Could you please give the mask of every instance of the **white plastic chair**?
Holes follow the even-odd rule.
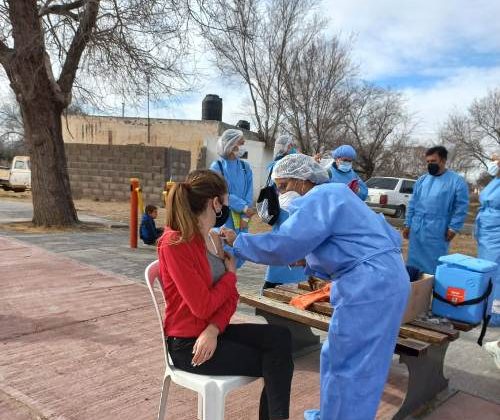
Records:
[[[215,376],[201,375],[185,372],[174,367],[171,363],[164,334],[163,325],[163,318],[154,291],[154,284],[156,280],[160,280],[159,265],[158,259],[150,264],[145,271],[145,279],[152,297],[160,327],[165,359],[165,371],[158,415],[158,420],[166,420],[166,405],[170,382],[171,380],[175,383],[198,393],[198,419],[209,420],[224,420],[225,395],[230,391],[250,383],[258,379],[257,377],[235,376]],[[160,287],[164,299],[163,289]]]

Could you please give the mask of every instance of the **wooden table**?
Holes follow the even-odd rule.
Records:
[[[407,367],[409,372],[407,393],[404,401],[394,419],[402,419],[435,398],[437,394],[448,387],[448,380],[443,375],[444,359],[449,343],[459,338],[459,330],[470,330],[473,326],[466,324],[454,323],[453,327],[434,324],[426,321],[414,321],[401,326],[395,350],[400,357],[400,363],[404,363]],[[330,304],[326,302],[315,303],[307,310],[298,309],[288,304],[292,297],[310,292],[309,283],[302,283],[297,286],[278,286],[277,288],[264,290],[263,295],[251,294],[243,294],[239,297],[241,302],[256,308],[256,313],[265,317],[271,323],[281,320],[291,327],[293,337],[296,333],[298,324],[303,330],[305,326],[311,335],[310,327],[327,332],[333,310]]]

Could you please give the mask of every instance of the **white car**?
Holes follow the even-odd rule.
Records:
[[[399,218],[404,218],[406,214],[406,210],[413,193],[413,190],[416,180],[412,179],[389,177],[372,177],[366,183],[368,190],[368,196],[366,202],[374,211],[381,212],[388,215]]]
[[[15,192],[21,192],[31,188],[31,169],[30,158],[27,156],[15,156],[10,167],[0,167],[0,187],[7,191],[12,190]]]

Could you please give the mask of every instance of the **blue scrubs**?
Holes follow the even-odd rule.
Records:
[[[321,354],[321,420],[371,419],[375,416],[387,377],[409,292],[409,279],[401,254],[401,237],[382,217],[371,210],[344,185],[328,183],[315,187],[303,197],[294,200],[289,208],[290,216],[277,231],[255,235],[242,234],[235,240],[234,253],[239,257],[262,264],[285,265],[306,257],[306,273],[333,280],[330,298],[331,303],[335,309],[330,323],[327,340],[323,346]]]
[[[478,258],[480,258],[495,262],[500,265],[500,178],[495,178],[480,192],[480,209],[476,218],[475,235],[478,245]],[[494,300],[498,301],[497,305],[500,305],[500,270],[499,268],[495,281],[496,285],[493,297]],[[500,326],[500,314],[492,313],[491,325]]]
[[[330,177],[330,182],[337,183],[349,184],[352,180],[357,179],[359,183],[359,190],[357,194],[360,199],[364,201],[368,195],[368,189],[366,185],[362,179],[358,175],[355,171],[351,169],[351,170],[347,172],[343,172],[339,170],[333,165],[328,170]]]
[[[449,243],[446,239],[446,235],[448,228],[458,233],[463,226],[467,213],[469,201],[467,184],[463,178],[451,170],[448,170],[440,176],[434,176],[427,174],[420,177],[415,184],[413,194],[408,207],[405,224],[410,230],[408,257],[408,265],[416,267],[425,273],[434,274],[440,257],[448,253]]]
[[[232,212],[224,226],[235,231],[237,233],[244,232],[248,232],[248,228],[242,229],[236,228],[236,225],[239,226],[240,218],[244,215],[243,210],[247,207],[251,207],[253,203],[253,175],[250,165],[246,161],[238,159],[231,160],[222,158],[211,163],[210,169],[222,175],[225,179],[228,185],[229,197],[229,206]],[[243,259],[236,262],[238,269],[243,263]],[[219,170],[221,164],[223,171]]]

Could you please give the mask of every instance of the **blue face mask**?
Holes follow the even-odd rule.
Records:
[[[290,149],[288,153],[289,154],[295,154],[297,153],[297,149],[294,147]]]
[[[339,170],[342,172],[349,172],[352,168],[352,163],[350,162],[341,162],[341,163],[337,165],[338,170]]]
[[[490,176],[496,177],[498,173],[499,169],[498,164],[495,160],[494,162],[492,162],[488,165],[488,169],[487,170]]]

